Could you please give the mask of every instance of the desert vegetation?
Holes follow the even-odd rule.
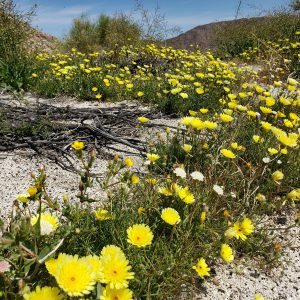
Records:
[[[1,298],[6,299],[123,299],[192,299],[203,282],[214,276],[214,267],[221,264],[238,266],[242,258],[254,259],[265,267],[279,265],[283,246],[279,238],[282,233],[288,235],[291,228],[299,225],[300,176],[299,163],[300,90],[299,86],[300,36],[299,17],[296,12],[289,18],[274,16],[283,29],[275,41],[267,38],[273,34],[267,31],[261,36],[254,32],[248,44],[247,27],[232,28],[220,43],[220,49],[234,59],[221,60],[214,51],[203,52],[195,47],[189,50],[166,47],[152,37],[144,38],[146,31],[124,16],[109,17],[101,15],[95,23],[84,17],[74,21],[70,34],[62,48],[54,52],[37,53],[26,50],[26,35],[16,31],[17,22],[28,22],[23,15],[18,15],[11,1],[2,1],[0,11],[5,17],[0,20],[11,26],[0,26],[0,82],[6,90],[27,90],[44,97],[69,96],[79,100],[115,102],[126,99],[179,118],[176,128],[164,128],[144,142],[139,165],[131,156],[114,155],[101,179],[95,177],[96,145],[81,136],[72,136],[72,143],[59,146],[73,155],[79,178],[79,186],[75,198],[67,194],[50,197],[47,191],[47,165],[32,172],[32,183],[23,194],[15,195],[11,214],[1,221],[0,270]],[[0,137],[49,137],[54,129],[50,113],[29,126],[25,121],[13,125],[1,115]],[[151,118],[142,114],[131,120],[139,132],[145,132],[152,124]],[[293,222],[279,229],[273,221],[274,216],[287,214]],[[89,191],[95,187],[99,192],[97,197]],[[237,35],[244,42],[237,47]],[[120,38],[119,26],[126,29]],[[267,17],[265,27],[272,28]],[[254,299],[264,299],[259,294]]]

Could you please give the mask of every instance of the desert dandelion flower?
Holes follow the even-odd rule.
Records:
[[[48,235],[57,229],[58,225],[59,225],[59,221],[57,217],[49,213],[43,213],[41,214],[40,223],[40,227],[41,235]],[[39,217],[38,215],[31,217],[31,225],[34,226],[38,221]]]
[[[34,291],[27,293],[24,294],[24,299],[27,300],[42,300],[40,299],[47,300],[61,300],[65,297],[61,294],[60,295],[60,291],[58,288],[54,287],[50,287],[46,286],[41,288],[40,286],[37,286],[35,290],[36,291]]]
[[[130,271],[131,267],[128,261],[125,256],[116,254],[112,256],[108,254],[108,255],[101,255],[101,261],[103,268],[103,276],[101,282],[106,284],[112,289],[118,289],[127,288],[129,283],[128,282],[129,280],[134,278],[134,273]]]
[[[107,285],[103,292],[103,294],[104,295],[100,296],[100,300],[132,300],[133,298],[133,294],[131,290],[127,288],[117,289],[113,289],[108,286]]]
[[[96,273],[92,271],[92,267],[88,264],[87,264],[85,259],[81,259],[76,255],[74,256],[67,256],[62,259],[59,264],[56,271],[55,278],[60,288],[70,296],[72,297],[83,296],[90,293],[94,288],[96,281]]]
[[[232,249],[228,244],[222,244],[221,247],[220,254],[222,258],[225,262],[230,262],[234,260],[234,257]]]
[[[210,270],[210,269],[206,263],[204,258],[200,258],[195,266],[192,267],[198,274],[202,279],[206,276],[210,276],[209,272]]]
[[[161,217],[165,222],[171,225],[175,225],[179,223],[181,220],[179,213],[174,209],[172,208],[166,208],[162,210]]]
[[[152,244],[153,234],[149,226],[148,226],[144,224],[135,224],[127,229],[127,234],[128,238],[127,240],[129,243],[138,247],[145,247]]]

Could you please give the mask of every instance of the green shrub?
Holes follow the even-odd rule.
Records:
[[[249,48],[253,48],[263,46],[264,42],[271,41],[276,41],[279,39],[290,39],[292,42],[295,38],[295,33],[300,27],[300,15],[287,11],[275,11],[264,17],[244,19],[237,20],[233,22],[225,22],[217,27],[215,30],[215,38],[217,46],[217,53],[223,57],[235,57]]]
[[[28,86],[31,77],[32,67],[32,62],[33,58],[28,49],[28,41],[32,33],[32,29],[29,25],[31,18],[33,14],[33,10],[24,13],[17,10],[16,6],[12,0],[2,0],[0,3],[0,85],[18,90],[25,88]]]
[[[79,18],[73,20],[73,23],[70,31],[66,38],[66,47],[68,48],[73,47],[80,51],[85,52],[96,50],[105,47],[109,47],[114,48],[116,45],[121,46],[129,44],[135,44],[140,41],[141,33],[139,26],[127,16],[121,13],[114,16],[100,15],[96,21],[92,21],[87,15],[83,15]]]

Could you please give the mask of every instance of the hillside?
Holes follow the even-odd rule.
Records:
[[[192,29],[173,38],[167,40],[167,45],[176,48],[188,48],[191,44],[199,46],[201,50],[214,49],[216,48],[216,41],[214,37],[216,32],[223,29],[228,26],[234,26],[244,22],[248,23],[259,22],[263,21],[267,17],[256,17],[252,18],[244,18],[235,20],[215,22],[203,25],[198,26]]]

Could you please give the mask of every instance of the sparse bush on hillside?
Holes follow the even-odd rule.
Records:
[[[118,13],[112,16],[101,14],[96,21],[92,21],[88,16],[83,15],[79,18],[73,20],[72,28],[66,38],[66,44],[67,48],[73,47],[82,52],[85,52],[102,48],[113,48],[117,45],[119,47],[126,45],[137,45],[155,42],[156,43],[163,43],[169,35],[181,32],[178,27],[169,27],[168,23],[164,14],[162,14],[158,5],[152,12],[144,7],[141,1],[137,1],[135,10],[132,14]]]
[[[116,45],[121,46],[130,44],[134,45],[138,44],[141,40],[141,30],[138,24],[130,19],[127,15],[121,13],[109,18],[108,27],[105,37],[105,46],[112,47]],[[101,26],[105,25],[105,23]]]
[[[32,64],[26,44],[32,32],[29,23],[34,13],[34,9],[24,12],[20,12],[17,8],[13,0],[1,0],[0,3],[0,85],[5,86],[3,87],[19,90],[27,86],[31,76],[31,64]]]
[[[296,31],[300,29],[300,16],[289,11],[275,11],[268,16],[260,18],[241,19],[234,23],[224,23],[218,27],[216,27],[215,35],[216,43],[218,46],[218,54],[224,57],[235,57],[249,48],[259,47],[267,41],[276,41],[279,39],[287,39],[294,40]]]
[[[66,44],[67,48],[73,47],[80,51],[84,52],[94,50],[98,50],[104,47],[114,47],[116,44],[120,46],[128,44],[135,44],[140,41],[141,35],[141,31],[139,25],[130,19],[127,15],[121,13],[114,16],[100,15],[96,21],[92,21],[88,16],[82,15],[80,18],[74,19],[71,29],[66,39]]]
[[[81,51],[87,51],[94,50],[95,46],[97,42],[97,37],[96,24],[91,21],[88,16],[82,14],[79,18],[75,18],[73,21],[72,26],[67,37],[66,38],[66,45],[68,48],[73,47]]]

